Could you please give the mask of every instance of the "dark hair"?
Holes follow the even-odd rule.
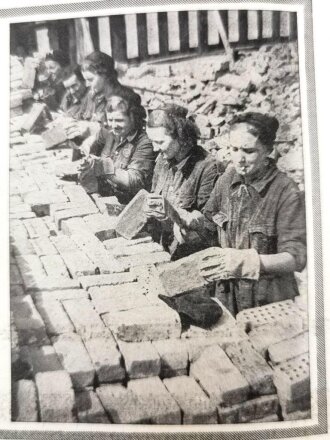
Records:
[[[83,70],[87,70],[91,72],[96,74],[105,76],[112,80],[117,78],[117,71],[115,70],[114,61],[112,57],[100,51],[94,51],[85,58],[82,67]]]
[[[65,67],[69,65],[69,59],[67,55],[63,52],[59,50],[54,50],[54,51],[47,53],[45,57],[45,61],[54,61],[58,63],[61,67]]]
[[[78,65],[76,66],[71,67],[67,69],[65,69],[65,70],[62,77],[62,81],[66,81],[67,80],[71,77],[75,75],[79,81],[79,82],[84,83],[85,83],[85,80],[83,76],[81,71],[81,67]]]
[[[146,116],[146,112],[144,108],[141,104],[141,100],[139,96],[132,91],[131,93],[125,93],[125,96],[115,95],[117,96],[111,96],[107,101],[106,112],[119,111],[124,113],[127,115],[132,115],[134,122],[134,128],[137,130],[144,128],[145,124]]]
[[[199,131],[194,121],[187,117],[188,111],[186,108],[175,104],[171,104],[159,109],[154,110],[150,113],[147,125],[151,128],[156,127],[164,127],[168,135],[179,142],[180,146],[191,149],[190,148],[196,147]]]
[[[269,150],[272,150],[276,135],[279,125],[277,118],[266,115],[261,113],[253,112],[248,112],[235,116],[229,123],[230,127],[234,126],[241,123],[245,123],[253,126],[248,131],[253,135],[258,138],[263,145]]]

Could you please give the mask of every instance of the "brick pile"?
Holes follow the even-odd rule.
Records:
[[[235,114],[246,111],[254,111],[274,115],[279,119],[280,125],[275,145],[277,156],[284,157],[279,162],[279,167],[296,181],[303,190],[303,172],[302,133],[299,80],[298,48],[296,43],[283,43],[272,45],[264,45],[258,50],[243,50],[238,53],[237,60],[229,71],[230,64],[223,54],[169,64],[147,65],[129,68],[123,80],[126,84],[135,88],[142,96],[143,104],[149,109],[159,108],[166,103],[172,102],[186,106],[200,129],[201,143],[206,149],[216,151],[219,159],[225,161],[229,160],[228,122]]]
[[[57,170],[70,165],[71,151],[63,147],[49,151],[46,140],[33,132],[33,124],[25,131],[21,129],[31,113],[40,111],[33,108],[29,115],[12,119],[19,129],[11,132],[10,165],[10,281],[12,369],[12,420],[18,421],[101,423],[200,424],[263,422],[310,418],[310,398],[307,307],[301,298],[243,312],[234,319],[226,309],[219,321],[211,330],[205,330],[192,326],[182,330],[179,315],[158,298],[159,293],[166,294],[173,280],[164,278],[170,257],[143,229],[144,219],[137,219],[137,224],[123,222],[127,213],[114,197],[89,196],[79,185],[56,178]],[[193,288],[185,286],[179,293]],[[172,270],[173,278],[179,274]]]

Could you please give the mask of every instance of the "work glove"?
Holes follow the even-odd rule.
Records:
[[[242,250],[230,248],[212,248],[212,253],[202,258],[199,266],[200,268],[200,275],[209,283],[215,281],[237,279],[258,280],[260,272],[260,259],[256,249],[242,249]]]
[[[177,297],[169,297],[160,294],[159,298],[163,300],[168,306],[177,311],[180,316],[182,323],[192,325],[193,325],[207,329],[211,327],[218,322],[223,313],[222,309],[219,304],[215,302],[204,292],[193,292]]]

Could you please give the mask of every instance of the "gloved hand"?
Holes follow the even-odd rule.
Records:
[[[239,279],[258,280],[260,272],[260,259],[256,249],[241,249],[243,250],[228,248],[217,248],[219,249],[212,248],[212,253],[202,258],[200,265],[200,275],[208,282],[233,279]]]
[[[202,213],[196,210],[190,212],[184,209],[180,208],[176,208],[181,220],[181,224],[187,229],[194,230],[198,230],[203,223],[203,221],[204,217]]]
[[[149,194],[146,199],[145,206],[145,213],[148,218],[154,218],[159,221],[163,221],[167,219],[166,209],[165,208],[165,204],[163,196],[155,194]]]
[[[94,165],[94,160],[92,156],[88,156],[82,161],[77,169],[78,172],[85,172],[92,169]]]

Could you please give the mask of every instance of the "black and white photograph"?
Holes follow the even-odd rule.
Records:
[[[320,241],[318,163],[313,94],[313,66],[310,54],[309,1],[299,3],[230,3],[165,5],[113,8],[61,5],[51,13],[15,16],[9,21],[8,82],[8,142],[3,145],[9,156],[9,259],[8,313],[10,320],[9,428],[79,431],[79,439],[89,432],[105,433],[126,425],[164,428],[162,433],[195,426],[238,438],[275,438],[326,433],[325,365],[321,245]]]

